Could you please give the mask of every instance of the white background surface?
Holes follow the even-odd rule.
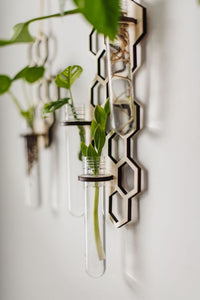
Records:
[[[21,132],[21,122],[16,111],[9,98],[5,96],[0,98],[0,285],[0,300],[51,300],[82,299],[86,300],[119,299],[134,300],[144,298],[150,300],[199,300],[200,296],[199,280],[200,276],[200,200],[199,194],[200,144],[199,122],[200,102],[199,74],[200,70],[200,9],[195,0],[141,1],[148,9],[148,35],[143,43],[145,49],[143,66],[137,76],[137,99],[144,104],[145,116],[145,126],[138,139],[138,158],[148,171],[148,190],[140,198],[140,224],[120,230],[116,229],[108,221],[107,232],[107,272],[102,278],[95,280],[87,276],[84,269],[84,244],[83,219],[72,218],[67,212],[64,135],[63,128],[58,127],[56,133],[56,142],[57,160],[52,150],[42,156],[43,200],[41,208],[37,210],[31,210],[24,205],[24,166],[22,140],[18,137]],[[96,66],[95,61],[88,53],[88,36],[90,28],[81,17],[76,16],[51,21],[51,28],[58,40],[58,51],[52,69],[54,73],[71,64],[81,64],[85,72],[74,93],[83,102],[89,101],[89,86]],[[0,3],[0,36],[6,38],[13,25],[17,23],[39,14],[39,1],[8,0]],[[27,63],[25,44],[0,48],[0,73],[13,75]],[[49,193],[51,178],[51,172],[58,174],[59,200],[59,207],[56,213],[51,210]],[[51,13],[57,11],[57,1],[52,1]],[[14,90],[21,96],[20,86]],[[32,25],[31,30],[37,32],[37,26]],[[49,160],[53,166],[49,170]]]

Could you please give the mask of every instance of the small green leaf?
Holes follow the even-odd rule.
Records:
[[[11,41],[14,41],[16,43],[21,43],[34,42],[35,39],[33,38],[29,32],[28,23],[18,23],[20,24],[16,24],[13,28],[13,34],[11,38]]]
[[[9,89],[11,85],[12,81],[10,77],[6,75],[0,75],[0,95],[1,95],[7,92]]]
[[[68,67],[56,76],[55,82],[57,86],[65,88],[69,90],[75,81],[81,74],[83,70],[81,66],[77,65],[73,65]]]
[[[21,116],[26,119],[27,123],[30,128],[33,128],[34,114],[34,107],[32,106],[27,110],[26,111],[22,110],[20,112]]]
[[[104,106],[104,110],[107,116],[110,114],[110,107],[109,98],[108,98]]]
[[[0,46],[5,46],[9,44],[21,43],[25,43],[34,42],[35,39],[33,38],[29,32],[28,23],[18,23],[20,24],[16,24],[13,28],[13,34],[10,40],[0,40]]]
[[[92,144],[89,144],[88,148],[87,146],[87,154],[86,152],[87,155],[85,156],[90,157],[97,157],[98,155],[98,154],[94,148]]]
[[[105,127],[107,118],[107,116],[104,110],[101,106],[97,105],[95,108],[94,113],[95,118],[97,122],[97,123],[101,124],[104,128]]]
[[[43,77],[45,70],[46,69],[42,66],[38,67],[31,67],[27,66],[20,71],[14,76],[13,81],[15,80],[22,79],[28,82],[29,83],[33,83],[37,81]]]
[[[28,66],[25,67],[21,70],[14,76],[13,81],[16,80],[23,78],[24,78],[26,70],[28,69]]]
[[[73,0],[76,5],[77,5],[80,10],[81,8],[81,12],[84,16],[94,27],[99,33],[103,33],[104,35],[109,37],[112,41],[114,39],[117,33],[118,26],[118,22],[120,17],[120,0]]]
[[[43,77],[45,70],[46,69],[42,66],[38,67],[31,67],[27,68],[25,72],[24,73],[24,80],[28,82],[29,83],[33,83],[37,81]]]
[[[98,125],[96,121],[94,120],[92,120],[91,127],[91,134],[93,138],[94,136],[94,134],[96,129]]]
[[[44,105],[43,111],[43,115],[54,112],[59,109],[64,105],[67,104],[70,99],[71,98],[62,98],[64,99],[59,99],[59,100],[48,103]]]
[[[98,125],[95,131],[94,136],[94,140],[95,146],[97,150],[99,156],[101,155],[102,149],[105,143],[106,137],[104,128],[103,128],[99,125]]]
[[[83,142],[81,142],[81,149],[83,156],[87,156],[87,148],[88,148],[86,144]]]

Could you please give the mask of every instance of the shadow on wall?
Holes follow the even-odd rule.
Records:
[[[147,1],[141,1],[141,3],[147,10],[147,33],[141,44],[141,66],[135,74],[136,94],[136,98],[143,108],[143,112],[141,130],[140,134],[144,133],[145,128],[154,138],[159,138],[164,129],[162,123],[162,121],[166,118],[167,110],[167,96],[165,92],[167,89],[167,79],[166,66],[167,62],[165,61],[166,51],[166,4],[164,1],[155,1],[155,3],[150,3]],[[142,251],[140,234],[138,233],[138,229],[140,222],[140,199],[134,199],[132,202],[132,211],[135,221],[122,229],[122,267],[125,280],[138,297],[142,295],[145,289],[145,278],[150,276],[146,275],[145,259]],[[143,175],[143,194],[148,188],[148,175],[147,171],[142,165]],[[134,143],[134,156],[137,155],[137,148]]]
[[[141,68],[138,72],[136,79],[136,96],[140,101],[140,96],[144,107],[144,128],[146,128],[151,135],[160,136],[161,131],[163,131],[162,121],[166,118],[167,110],[167,96],[165,92],[167,89],[167,79],[168,75],[166,71],[166,66],[167,62],[165,59],[167,55],[166,50],[166,29],[167,31],[166,22],[166,11],[167,7],[165,1],[155,1],[155,3],[150,3],[146,1],[142,1],[142,3],[147,9],[147,33],[144,39],[141,43],[142,47],[142,64]],[[143,69],[145,71],[140,82],[140,73]],[[142,90],[138,94],[138,90]]]

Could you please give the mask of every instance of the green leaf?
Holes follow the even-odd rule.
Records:
[[[93,138],[94,136],[94,134],[96,129],[98,125],[96,121],[94,120],[92,120],[91,127],[91,134]]]
[[[9,76],[5,75],[0,75],[0,95],[1,95],[5,93],[9,90],[10,86],[11,86],[12,80]]]
[[[85,156],[90,157],[97,157],[98,155],[98,154],[94,148],[92,144],[89,144],[88,148],[87,146],[87,154],[86,152],[87,155]]]
[[[104,128],[101,127],[103,126],[98,125],[95,131],[94,136],[94,140],[95,146],[97,150],[99,156],[101,155],[102,149],[105,143],[106,137]]]
[[[83,70],[81,66],[77,65],[73,65],[68,67],[63,71],[56,76],[55,82],[57,86],[65,88],[69,90],[75,81],[81,74]]]
[[[13,28],[13,34],[10,40],[0,40],[0,46],[5,46],[9,44],[21,43],[25,43],[34,42],[35,39],[33,38],[29,32],[28,23],[18,23],[20,24],[16,24]]]
[[[104,110],[101,106],[97,105],[95,108],[94,113],[95,118],[97,122],[97,123],[101,124],[104,128],[105,127],[107,118],[107,116]]]
[[[26,67],[21,70],[21,71],[17,73],[13,79],[13,81],[15,80],[22,79],[28,82],[29,83],[33,83],[37,81],[43,77],[45,70],[46,69],[42,66],[38,67],[30,67],[26,66]]]
[[[62,98],[64,99],[60,99],[56,101],[50,102],[44,105],[43,111],[43,115],[54,112],[59,109],[64,105],[67,104],[70,99],[71,98]]]
[[[28,23],[18,23],[20,24],[16,24],[13,28],[13,34],[11,38],[11,41],[14,41],[16,43],[21,43],[34,42],[35,39],[33,38],[29,32]]]
[[[73,0],[76,5],[77,5],[80,10],[81,8],[81,12],[84,16],[94,27],[99,33],[103,33],[104,35],[109,37],[112,41],[114,39],[117,33],[118,26],[118,22],[120,17],[120,0]]]
[[[16,80],[23,78],[24,78],[26,70],[28,69],[28,66],[25,67],[21,70],[14,76],[13,81]]]
[[[110,107],[109,98],[108,98],[104,106],[104,110],[107,116],[110,114]]]
[[[26,119],[27,123],[30,128],[33,128],[34,114],[34,107],[32,106],[27,110],[26,111],[22,110],[20,112],[21,116]]]
[[[86,144],[83,142],[81,142],[81,149],[83,156],[87,156],[87,148],[88,148]]]
[[[38,67],[31,67],[27,68],[27,70],[25,72],[24,76],[24,80],[28,82],[29,83],[33,83],[37,81],[43,77],[45,70],[46,69],[42,66]]]

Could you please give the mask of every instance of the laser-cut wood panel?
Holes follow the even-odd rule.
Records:
[[[139,66],[137,50],[138,50],[138,45],[146,33],[146,9],[141,5],[135,1],[127,1],[128,5],[126,15],[123,15],[120,23],[129,29],[131,25],[131,29],[129,32],[129,53],[127,54],[132,72],[132,78],[131,83],[133,98],[133,124],[127,127],[127,134],[126,131],[121,134],[117,131],[113,129],[108,130],[107,139],[107,161],[108,171],[114,175],[114,185],[110,186],[107,190],[109,194],[109,200],[108,211],[112,221],[116,227],[120,227],[133,220],[132,211],[132,201],[142,191],[141,182],[141,175],[142,169],[135,156],[133,145],[137,134],[141,128],[141,124],[140,119],[141,109],[139,104],[135,98],[135,89],[132,85],[134,81],[133,80]],[[93,29],[90,35],[90,52],[96,57],[97,65],[97,73],[91,88],[91,105],[94,106],[98,104],[101,105],[105,103],[106,99],[109,95],[108,82],[108,77],[106,65],[106,44],[104,39],[96,33]],[[120,68],[120,64],[116,67]]]

